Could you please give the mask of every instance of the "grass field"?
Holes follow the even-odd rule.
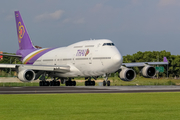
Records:
[[[3,120],[63,120],[97,120],[101,119],[106,120],[115,120],[113,119],[120,120],[179,120],[180,116],[180,92],[173,92],[171,93],[130,93],[108,94],[40,94],[32,95],[34,94],[27,95],[29,94],[23,95],[0,95],[0,119]]]

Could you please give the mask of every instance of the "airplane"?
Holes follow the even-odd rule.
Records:
[[[129,81],[133,80],[136,76],[135,71],[130,67],[142,67],[142,75],[145,77],[153,77],[156,73],[156,69],[151,65],[165,65],[169,64],[166,58],[164,58],[164,62],[152,62],[130,63],[123,63],[123,58],[120,53],[118,49],[117,49],[112,41],[107,39],[89,40],[81,41],[70,45],[65,47],[45,48],[36,48],[31,41],[19,11],[15,11],[15,15],[17,32],[19,48],[16,53],[16,55],[0,54],[1,55],[5,56],[18,57],[22,62],[22,64],[0,64],[0,68],[12,68],[16,70],[18,75],[19,80],[25,82],[29,82],[40,79],[39,86],[60,86],[60,79],[62,85],[64,82],[66,86],[76,86],[76,81],[71,81],[75,77],[83,77],[88,80],[85,82],[85,86],[95,86],[95,82],[90,79],[94,78],[96,80],[98,77],[104,75],[105,79],[103,82],[103,86],[110,86],[110,81],[108,80],[108,76],[110,73],[119,72],[119,76],[121,80],[125,81]],[[54,78],[50,82],[45,79],[48,77]]]

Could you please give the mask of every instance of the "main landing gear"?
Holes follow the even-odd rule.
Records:
[[[39,82],[39,86],[60,86],[60,82],[58,81],[53,81],[55,80],[48,82],[50,81],[41,81]]]
[[[65,81],[65,85],[68,86],[76,86],[76,81],[71,81],[71,78],[69,78],[68,81]]]
[[[105,74],[105,80],[103,82],[103,86],[107,86],[105,85],[110,86],[110,81],[108,81],[108,74]]]
[[[85,86],[95,86],[95,81],[91,81],[91,77],[87,77],[89,78],[84,78],[89,80],[85,81]]]
[[[60,82],[56,80],[59,80],[54,78],[54,80],[53,80],[49,82],[50,81],[45,81],[45,79],[39,82],[39,86],[60,86]]]

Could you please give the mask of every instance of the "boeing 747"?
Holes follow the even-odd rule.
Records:
[[[52,48],[36,48],[32,43],[26,29],[22,19],[19,11],[15,11],[15,15],[17,32],[19,48],[16,53],[16,55],[7,55],[8,56],[17,57],[21,60],[23,64],[0,64],[0,68],[12,68],[17,71],[19,80],[25,82],[30,82],[36,80],[40,78],[41,81],[39,83],[40,86],[59,86],[60,84],[59,80],[67,86],[76,86],[76,81],[70,80],[75,77],[84,77],[88,80],[84,82],[86,86],[94,86],[96,81],[91,81],[91,78],[96,78],[103,75],[105,76],[105,80],[103,82],[103,86],[110,86],[110,82],[108,79],[108,74],[113,73],[118,71],[120,79],[126,81],[131,81],[136,77],[136,73],[134,71],[131,67],[142,67],[142,75],[145,77],[152,77],[155,75],[156,71],[152,65],[163,65],[168,64],[167,59],[163,62],[153,62],[131,63],[123,63],[123,58],[120,53],[118,49],[117,49],[112,41],[107,39],[89,40],[81,41],[70,45],[66,47]],[[46,81],[46,76],[54,78],[52,81]],[[5,55],[7,54],[0,54],[1,55]]]

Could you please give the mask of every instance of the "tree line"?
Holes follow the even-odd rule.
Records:
[[[166,57],[169,63],[168,65],[160,65],[164,67],[164,71],[163,73],[159,73],[157,74],[161,77],[179,77],[180,73],[180,55],[171,55],[171,53],[164,50],[162,51],[148,51],[142,52],[140,51],[132,55],[129,55],[123,56],[123,61],[124,63],[139,62],[162,62],[164,57]],[[133,68],[137,74],[138,75],[140,75],[141,71],[142,68],[135,67]]]
[[[180,73],[180,55],[171,55],[171,53],[164,50],[162,51],[148,51],[142,52],[140,51],[132,55],[129,55],[123,56],[123,61],[124,63],[139,62],[159,62],[163,61],[163,58],[166,57],[169,63],[168,67],[167,65],[162,66],[164,67],[164,71],[163,73],[159,73],[159,76],[162,77],[179,77]],[[0,63],[9,64],[21,64],[21,61],[19,59],[15,57],[3,56],[3,58],[0,62]],[[1,77],[1,73],[4,72],[10,75],[11,70],[7,68],[5,69],[1,69],[0,74]],[[137,74],[137,75],[141,75],[141,68],[136,67],[132,68],[134,69]],[[6,54],[12,54],[10,53],[3,53]],[[13,71],[11,74],[14,74]],[[14,55],[13,52],[12,55]]]

